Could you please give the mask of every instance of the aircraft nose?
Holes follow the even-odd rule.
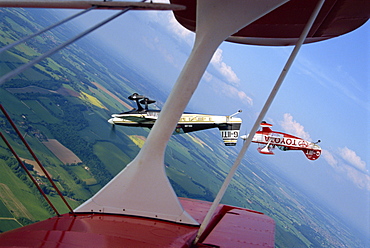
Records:
[[[109,123],[113,125],[115,124],[113,120],[113,118],[111,118],[108,120],[108,124]]]

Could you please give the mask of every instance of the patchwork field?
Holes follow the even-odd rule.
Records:
[[[42,142],[45,146],[57,156],[59,160],[60,160],[65,164],[77,163],[81,163],[82,161],[70,150],[63,145],[57,140],[53,139],[49,139],[46,141]]]
[[[158,103],[163,103],[168,95],[156,80],[150,75],[122,57],[118,58],[96,42],[85,38],[78,43],[72,45],[26,71],[19,76],[0,86],[0,102],[9,113],[30,145],[62,191],[73,209],[96,192],[129,163],[137,154],[142,146],[149,131],[141,128],[117,127],[113,136],[112,127],[107,121],[111,114],[130,109],[134,106],[126,97],[134,92],[154,96]],[[353,232],[327,211],[322,211],[317,203],[312,203],[292,185],[288,184],[272,171],[265,169],[270,166],[249,156],[242,163],[223,199],[224,203],[260,211],[274,218],[276,222],[276,247],[362,247]],[[166,172],[178,196],[212,201],[236,156],[236,149],[224,146],[217,130],[209,130],[188,135],[176,135],[172,136],[165,153],[165,164]],[[47,206],[5,146],[0,141],[0,233],[27,224],[33,220],[37,221],[45,219],[55,214]],[[0,31],[0,43],[9,43],[15,39],[26,35],[31,30],[40,30],[41,26],[52,24],[57,18],[46,11],[22,9],[1,9],[3,18]],[[69,36],[69,28],[49,34],[47,38],[41,37],[16,47],[13,51],[0,54],[0,73],[4,73],[19,66],[36,55],[44,52]],[[31,164],[30,156],[1,114],[0,125],[6,136],[19,155]],[[41,175],[35,175],[40,184],[60,213],[69,212],[62,201]]]
[[[25,207],[17,198],[9,188],[8,186],[2,183],[0,183],[0,198],[7,209],[11,211],[13,216],[17,218],[22,217],[28,218],[28,219],[32,220],[34,219],[30,212],[25,208]]]
[[[132,107],[123,101],[118,97],[114,94],[99,84],[95,82],[90,82],[93,84],[101,90],[107,94],[120,103],[124,106],[129,109],[133,108]]]
[[[33,166],[33,170],[37,172],[37,174],[41,176],[45,176],[45,174],[36,161],[24,158],[20,158],[22,161]]]

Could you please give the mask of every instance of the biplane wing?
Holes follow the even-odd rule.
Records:
[[[172,134],[180,134],[204,130],[214,128],[218,128],[219,130],[225,146],[235,146],[238,140],[240,127],[242,122],[241,118],[235,117],[236,113],[237,114],[243,111],[239,109],[237,112],[229,116],[222,116],[207,114],[185,112],[181,116]],[[158,118],[160,114],[160,110],[150,110],[148,105],[157,102],[137,93],[134,93],[127,98],[134,101],[137,103],[137,107],[130,111],[117,114],[112,114],[112,118],[107,121],[113,125],[129,126],[134,127],[143,127],[151,129]]]
[[[133,122],[142,123],[148,123],[146,122],[154,123],[154,122],[157,118],[149,116],[140,115],[136,116],[130,115],[131,116],[125,115],[121,115],[123,116],[116,116],[113,118],[118,118],[129,121]]]
[[[118,10],[127,8],[137,10],[170,10],[174,11],[179,10],[184,10],[186,6],[182,5],[171,4],[155,3],[151,2],[151,3],[128,1],[113,1],[99,0],[101,1],[93,0],[47,0],[27,0],[29,1],[21,0],[0,0],[0,7],[11,7],[34,8],[49,8],[72,9],[88,9],[92,7],[99,9],[113,9]]]
[[[312,0],[290,0],[278,8],[239,30],[227,38],[227,41],[244,44],[256,45],[279,46],[295,45],[310,15],[314,9],[318,1]],[[309,33],[303,43],[309,43],[321,41],[342,35],[356,29],[365,23],[369,18],[370,1],[365,0],[325,0],[320,12],[315,20]],[[190,31],[195,31],[196,25],[196,0],[169,0],[174,4],[187,5],[186,10],[173,13],[177,21]]]
[[[179,242],[181,247],[274,247],[274,225],[270,217],[268,226],[262,216],[249,220],[240,217],[240,211],[230,206],[220,209],[219,203],[241,160],[251,139],[271,104],[302,43],[313,42],[331,38],[352,31],[367,21],[369,17],[369,0],[326,0],[324,5],[323,0],[268,0],[264,1],[240,0],[217,1],[213,0],[171,0],[172,3],[178,3],[186,6],[186,11],[174,13],[176,18],[184,27],[197,32],[194,47],[167,101],[161,114],[149,135],[143,147],[133,161],[103,188],[90,199],[66,216],[65,221],[60,216],[19,229],[0,234],[1,243],[10,246],[24,246],[29,244],[27,227],[36,232],[29,238],[36,238],[36,234],[45,239],[38,244],[45,246],[63,245],[68,246],[93,246],[118,247],[122,246],[173,247],[178,244],[171,241],[164,244],[154,245],[162,237],[167,237],[175,232],[174,239]],[[205,203],[208,213],[204,216],[206,209],[194,208],[204,203],[185,203],[179,200],[172,187],[164,169],[164,154],[169,139],[205,71],[215,51],[225,39],[239,43],[261,45],[296,45],[285,67],[265,105],[262,109],[250,133],[249,141],[244,144],[241,152],[226,178],[212,205]],[[107,4],[110,9],[118,2],[104,1],[79,7],[74,5],[94,1],[21,1],[17,0],[9,1],[0,0],[0,7],[75,8],[105,8],[99,6]],[[132,220],[142,228],[144,222],[148,222],[148,228],[144,228],[136,240],[131,234],[125,241],[119,238],[133,230],[133,226],[128,224],[126,228],[120,228],[120,225]],[[177,231],[186,227],[194,227],[195,232],[185,234]],[[169,229],[154,230],[162,224],[171,225]],[[16,73],[4,75],[2,81],[22,71],[17,69]],[[135,9],[135,6],[116,7],[116,9]],[[149,8],[156,7],[150,3],[143,3]],[[47,242],[45,238],[50,238],[54,243]],[[154,234],[155,237],[148,238],[147,234]],[[106,229],[110,237],[104,237]],[[169,4],[167,9],[172,9],[173,5]],[[76,235],[76,231],[80,231],[81,235]],[[29,63],[22,70],[33,64]],[[88,225],[93,222],[94,228]]]
[[[274,155],[272,150],[276,147],[283,151],[294,150],[302,150],[307,158],[311,160],[315,160],[319,158],[321,154],[321,148],[318,144],[320,140],[316,143],[310,142],[301,138],[286,133],[274,131],[270,128],[272,125],[264,121],[259,125],[262,127],[262,131],[257,131],[252,140],[252,142],[260,144],[257,149],[259,153],[263,154],[267,154]],[[245,140],[248,136],[244,135],[240,137]]]

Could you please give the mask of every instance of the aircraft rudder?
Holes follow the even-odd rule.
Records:
[[[220,126],[218,127],[220,131],[221,136],[226,147],[227,146],[235,146],[238,140],[239,136],[240,129],[241,123],[229,123],[224,126]]]
[[[303,151],[306,157],[310,160],[317,160],[321,155],[321,149],[310,150],[308,149],[304,149],[301,151]]]

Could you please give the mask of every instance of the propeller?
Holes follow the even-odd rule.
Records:
[[[245,142],[249,135],[250,134],[244,134],[246,135],[242,135],[239,137],[245,141],[242,142]]]

